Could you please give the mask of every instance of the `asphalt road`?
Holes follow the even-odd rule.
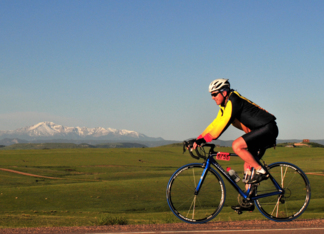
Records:
[[[316,220],[297,220],[290,222],[283,222],[279,223],[268,220],[257,221],[257,220],[248,221],[218,222],[210,222],[206,224],[200,224],[196,225],[183,223],[169,224],[134,225],[97,226],[79,227],[51,227],[29,228],[21,228],[9,229],[11,228],[0,229],[0,234],[118,234],[163,234],[161,233],[167,234],[171,233],[178,234],[194,234],[198,233],[200,234],[221,233],[232,234],[258,233],[265,234],[267,233],[272,234],[277,233],[284,234],[293,233],[291,234],[316,233],[324,233],[324,219],[320,219]]]

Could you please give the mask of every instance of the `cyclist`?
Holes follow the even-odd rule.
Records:
[[[201,144],[214,140],[220,137],[223,132],[228,128],[230,124],[244,131],[244,135],[238,138],[231,144],[234,151],[239,157],[245,161],[244,166],[244,172],[250,167],[256,168],[248,180],[244,181],[247,184],[259,183],[261,181],[269,177],[268,173],[254,157],[258,158],[258,152],[262,149],[276,144],[276,139],[278,135],[278,130],[275,116],[274,116],[251,101],[241,95],[236,91],[230,88],[229,80],[221,78],[215,80],[210,83],[209,88],[212,98],[220,108],[217,116],[213,122],[208,126],[196,140],[193,146],[195,148]],[[232,206],[233,210],[247,210],[251,211],[254,210],[254,206],[252,202],[250,207]]]

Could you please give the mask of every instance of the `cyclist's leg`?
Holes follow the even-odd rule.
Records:
[[[274,145],[276,140],[276,138],[278,135],[278,128],[275,122],[275,121],[272,122],[260,128],[253,131],[242,136],[247,143],[249,150],[251,153],[255,158],[259,165],[262,167],[259,161],[263,155],[265,151],[266,148],[270,145]],[[257,183],[269,177],[269,174],[267,173],[265,168],[260,169],[260,166],[259,168],[255,168],[255,173],[252,173],[252,175],[250,179],[247,183]]]
[[[265,179],[269,176],[259,163],[255,159],[253,155],[247,150],[248,146],[246,142],[243,137],[245,136],[244,134],[244,136],[237,139],[233,142],[232,146],[234,151],[240,158],[246,162],[244,166],[245,171],[248,166],[249,165],[254,168],[256,173],[253,173],[246,183],[255,183],[259,182],[264,179]]]
[[[247,163],[244,164],[244,168],[245,170],[248,166],[249,165],[257,169],[261,168],[261,166],[255,159],[251,153],[247,150],[248,146],[246,142],[243,137],[239,137],[239,138],[235,140],[232,144],[233,151],[243,160]]]
[[[233,142],[232,146],[233,150],[241,159],[245,161],[244,166],[244,171],[249,167],[253,167],[257,168],[261,167],[250,152],[247,150],[248,146],[242,136]],[[244,201],[235,206],[231,206],[231,208],[240,214],[243,211],[253,211],[255,208],[254,203],[250,201]],[[247,192],[250,186],[249,184],[248,184],[245,185],[245,189]]]
[[[269,176],[259,163],[259,159],[263,156],[263,154],[259,155],[259,151],[269,145],[275,142],[275,140],[278,134],[278,129],[276,124],[277,123],[273,122],[259,129],[253,131],[244,135],[233,142],[233,148],[234,152],[242,158],[245,162],[244,167],[244,172],[249,166],[259,170],[259,172],[264,172],[249,180],[245,187],[247,192],[250,186],[251,182],[255,183],[267,178]],[[254,209],[254,205],[253,202],[251,206],[244,206],[240,205],[236,206],[232,206],[232,209],[239,211],[248,211],[246,210],[253,211]],[[263,171],[260,171],[261,167]]]
[[[248,149],[253,156],[259,159],[260,159],[260,155],[259,157],[258,152],[260,149],[264,149],[266,148],[270,145],[274,144],[278,135],[278,128],[275,121],[272,122],[258,129],[256,129],[242,136],[242,137],[245,141],[248,147]],[[261,158],[263,155],[262,153]]]
[[[235,153],[239,155],[242,159],[252,167],[256,168],[256,173],[253,173],[252,177],[249,183],[255,183],[259,182],[264,179],[269,178],[266,172],[259,163],[259,159],[256,152],[260,149],[264,148],[270,144],[275,142],[275,140],[278,134],[278,129],[275,121],[274,121],[264,126],[254,130],[244,135],[233,142],[233,149]],[[257,160],[254,158],[258,158]],[[247,167],[247,165],[244,166]]]
[[[249,163],[245,162],[244,165],[244,172],[243,170],[244,176],[244,182],[243,180],[241,180],[245,183],[246,178],[247,179],[249,175],[244,175],[249,172],[248,171],[249,169],[250,173],[251,173],[250,169],[251,171],[251,165]],[[250,184],[245,184],[245,189],[246,192],[250,187]]]
[[[233,142],[232,146],[233,150],[241,159],[245,161],[244,166],[244,172],[249,168],[253,167],[257,169],[261,169],[261,165],[255,160],[254,154],[253,154],[255,150],[247,150],[248,147],[243,137],[240,137]],[[246,191],[248,190],[249,186],[247,183],[245,186]]]

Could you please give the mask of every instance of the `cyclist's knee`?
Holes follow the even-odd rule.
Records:
[[[240,137],[233,141],[232,146],[233,150],[235,153],[239,152],[243,149],[246,149],[247,147],[246,143],[242,137]]]

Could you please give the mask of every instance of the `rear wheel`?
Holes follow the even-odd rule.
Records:
[[[280,222],[289,221],[293,220],[301,215],[306,209],[309,203],[311,194],[310,184],[307,177],[301,169],[294,165],[289,163],[284,162],[272,163],[274,164],[269,165],[269,171],[271,175],[277,182],[284,191],[284,194],[261,198],[255,201],[255,203],[261,213],[266,217],[274,221]],[[267,193],[275,192],[276,190],[270,178],[269,179],[261,182],[257,189],[256,195],[261,195]]]
[[[215,217],[221,210],[224,204],[225,198],[225,189],[223,180],[217,172],[213,169],[209,168],[198,195],[195,195],[195,190],[199,182],[203,172],[204,168],[203,164],[189,164],[178,169],[172,176],[169,181],[167,188],[167,200],[170,208],[177,217],[182,220],[189,223],[204,223],[209,221]]]

